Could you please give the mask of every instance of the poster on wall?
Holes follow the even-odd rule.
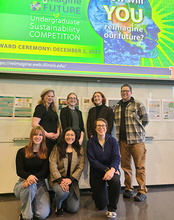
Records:
[[[149,120],[152,121],[161,121],[162,118],[161,113],[161,100],[159,99],[148,99],[147,102],[147,107],[148,105],[147,111],[148,109]]]
[[[13,111],[14,99],[14,95],[0,95],[0,116],[1,120],[3,118],[8,119],[8,118],[10,119],[11,118],[12,120],[13,116]]]
[[[26,96],[20,95],[16,95],[15,99],[14,112],[14,117],[19,119],[21,118],[25,118],[26,120],[26,118],[30,119],[32,116],[32,96]]]
[[[107,101],[107,105],[114,111],[116,105],[120,100],[120,98],[108,98]]]
[[[94,108],[94,105],[92,101],[91,102],[91,98],[87,97],[82,97],[82,112],[89,112],[89,111],[93,106]]]
[[[164,99],[162,101],[162,107],[163,117],[163,121],[174,121],[174,100]]]
[[[58,75],[71,76],[107,77],[114,78],[120,77],[124,78],[165,79],[174,80],[174,63],[173,40],[174,31],[173,27],[174,7],[174,0],[165,1],[153,0],[40,0],[36,1],[28,0],[9,0],[7,1],[0,1],[0,18],[1,22],[0,31],[0,72],[28,74]]]

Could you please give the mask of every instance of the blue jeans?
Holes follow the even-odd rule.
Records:
[[[49,215],[50,211],[50,198],[45,184],[44,179],[40,180],[37,181],[37,184],[34,183],[26,188],[22,188],[24,179],[23,178],[19,178],[18,182],[15,185],[14,189],[14,193],[17,198],[21,200],[21,204],[22,208],[21,207],[21,212],[24,219],[32,219],[34,215],[35,217],[40,219],[44,219]]]
[[[69,192],[64,192],[60,186],[61,185],[57,184],[52,187],[54,188],[52,188],[55,193],[55,197],[56,205],[57,209],[60,209],[62,205],[63,200],[64,202],[64,204],[63,204],[68,212],[74,213],[77,212],[80,204],[80,201],[76,196],[72,186],[70,186]]]

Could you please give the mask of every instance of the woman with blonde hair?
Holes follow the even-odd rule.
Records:
[[[49,215],[50,211],[50,198],[45,183],[45,178],[48,174],[49,167],[48,164],[48,150],[45,143],[45,134],[44,129],[40,126],[36,126],[31,130],[29,143],[25,147],[18,150],[16,157],[16,167],[17,175],[20,177],[14,188],[14,195],[21,200],[21,204],[22,208],[21,213],[19,219],[20,220],[28,219],[29,220],[35,217],[39,219],[45,219]]]
[[[44,128],[46,139],[46,144],[47,148],[51,151],[54,146],[57,142],[57,139],[60,133],[60,126],[58,117],[54,101],[55,93],[51,88],[45,88],[41,93],[41,99],[35,109],[35,111],[33,115],[32,124],[32,126],[36,126],[40,125]]]

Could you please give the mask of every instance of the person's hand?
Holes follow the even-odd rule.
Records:
[[[34,175],[30,175],[27,179],[28,185],[33,185],[31,184],[36,183],[37,185],[37,180],[38,180]]]
[[[70,185],[72,183],[71,179],[67,178],[63,178],[65,179],[62,179],[61,183],[65,185]]]
[[[111,167],[105,174],[103,178],[103,180],[107,181],[112,179],[114,175],[115,171],[115,169]]]
[[[56,140],[58,138],[59,134],[57,133],[53,135],[52,140]]]
[[[52,139],[54,137],[55,133],[51,132],[48,133],[47,131],[46,136],[48,139]]]
[[[22,187],[25,188],[27,188],[29,185],[27,180],[24,180],[23,183],[24,183]]]
[[[115,174],[120,175],[120,173],[117,169],[117,171],[115,171]]]
[[[69,185],[65,184],[62,182],[60,184],[61,187],[64,192],[69,192]]]

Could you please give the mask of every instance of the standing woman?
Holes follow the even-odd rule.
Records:
[[[58,145],[54,147],[51,153],[49,158],[50,166],[50,185],[55,193],[56,208],[55,213],[60,216],[63,214],[63,208],[72,213],[74,213],[78,211],[80,200],[80,195],[78,182],[81,176],[85,164],[84,151],[82,147],[80,147],[75,130],[72,128],[66,128],[64,131],[62,136]]]
[[[47,148],[51,151],[56,143],[57,143],[57,139],[60,133],[60,126],[58,116],[57,114],[55,105],[54,100],[55,95],[54,90],[53,90],[49,88],[45,88],[41,93],[41,99],[35,109],[35,111],[33,115],[32,124],[32,126],[37,126],[41,125],[44,129],[46,138],[46,144]]]
[[[98,118],[95,122],[94,125],[96,132],[96,134],[88,140],[87,145],[87,154],[90,165],[90,183],[94,201],[97,208],[100,210],[104,209],[107,205],[108,212],[107,210],[106,214],[108,218],[116,218],[116,211],[120,193],[120,174],[118,168],[119,168],[120,160],[119,146],[115,138],[110,135],[106,133],[108,126],[108,124],[106,120],[102,118]]]
[[[14,193],[21,201],[22,208],[21,213],[19,220],[29,219],[29,220],[35,217],[39,219],[45,219],[49,215],[50,211],[50,201],[49,194],[46,187],[44,178],[48,175],[49,166],[48,165],[48,150],[45,143],[45,134],[44,129],[40,126],[36,126],[31,130],[29,143],[25,147],[18,150],[16,158],[16,165],[17,175],[20,177],[14,188]]]
[[[61,109],[60,116],[61,123],[63,131],[68,127],[73,127],[75,130],[77,134],[77,136],[79,140],[79,144],[82,145],[84,134],[84,125],[82,116],[82,112],[75,107],[78,99],[76,94],[74,93],[70,93],[67,97],[67,102],[68,106],[64,108]]]
[[[103,93],[99,92],[95,92],[93,95],[92,99],[91,99],[94,104],[96,107],[91,108],[88,113],[87,124],[87,130],[88,138],[91,138],[96,132],[94,127],[94,123],[97,118],[103,118],[107,121],[108,125],[107,133],[110,134],[111,134],[113,127],[114,114],[112,109],[111,108],[106,106],[106,99]]]

